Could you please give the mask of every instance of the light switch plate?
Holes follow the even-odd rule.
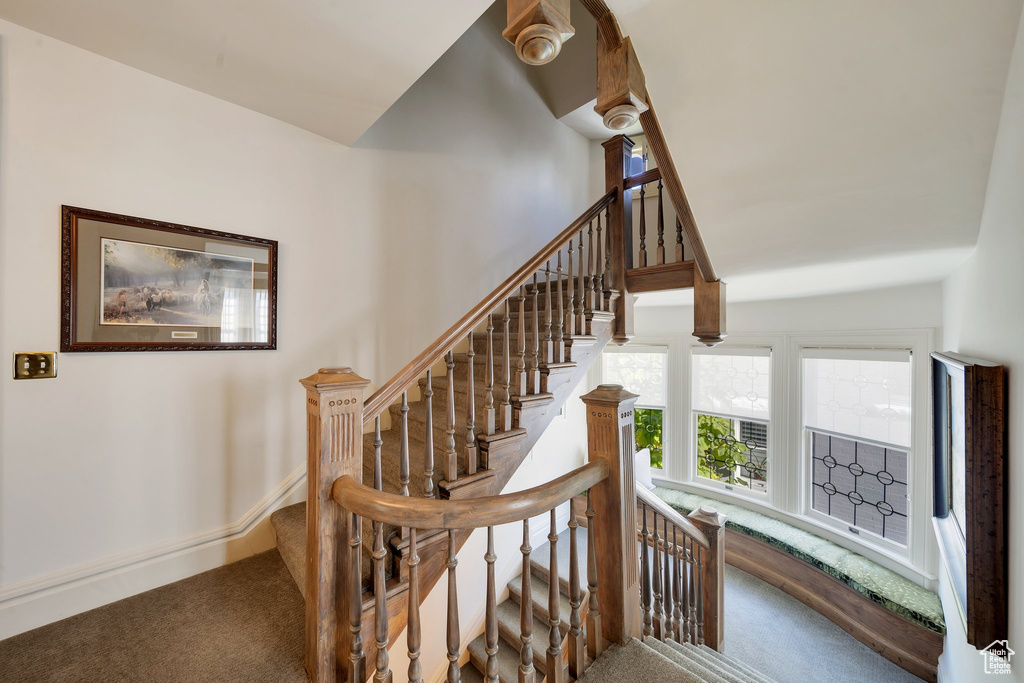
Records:
[[[52,378],[56,377],[56,352],[16,352],[14,356],[14,380]]]

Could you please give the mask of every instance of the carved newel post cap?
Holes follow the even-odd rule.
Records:
[[[635,124],[639,118],[640,112],[637,107],[631,104],[621,104],[613,107],[604,114],[603,118],[603,122],[606,127],[612,130],[623,130]]]
[[[349,385],[353,387],[362,387],[368,385],[370,381],[358,375],[349,367],[334,367],[332,368],[321,368],[315,373],[306,378],[300,380],[300,383],[308,389],[319,389],[336,385]]]
[[[709,516],[715,516],[718,514],[718,510],[714,506],[703,505],[699,507],[699,511],[703,514]]]
[[[551,26],[546,24],[534,24],[524,29],[516,39],[515,44],[516,53],[524,63],[536,66],[548,63],[555,59],[560,52],[563,41],[561,33]]]
[[[590,392],[580,397],[586,404],[594,403],[617,404],[634,401],[640,396],[630,392],[617,384],[602,384]]]

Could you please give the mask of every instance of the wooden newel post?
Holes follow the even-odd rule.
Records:
[[[595,512],[592,526],[587,531],[594,536],[597,563],[597,581],[602,636],[606,642],[622,644],[634,637],[641,638],[642,629],[639,596],[639,578],[634,465],[634,404],[638,397],[617,385],[602,385],[581,397],[587,408],[588,453],[590,462],[605,460],[609,466],[609,477],[589,490]]]
[[[633,247],[632,190],[625,187],[625,180],[629,175],[630,162],[634,142],[624,135],[618,135],[603,143],[605,155],[606,191],[616,190],[616,202],[609,206],[608,219],[609,242],[610,248],[609,259],[611,267],[609,288],[618,290],[619,295],[615,303],[615,320],[613,334],[613,342],[625,344],[633,335],[633,296],[629,295],[626,284],[626,271],[633,267]]]
[[[701,601],[703,616],[703,627],[704,643],[709,647],[721,653],[724,644],[724,617],[725,553],[724,545],[726,517],[715,508],[710,506],[701,506],[687,517],[709,539],[710,549],[700,549],[704,555],[701,579]]]
[[[325,368],[300,381],[306,389],[308,459],[307,464],[307,510],[305,659],[307,673],[313,683],[331,683],[348,679],[350,634],[349,623],[349,601],[351,591],[346,590],[350,555],[349,536],[351,519],[331,497],[332,484],[341,476],[346,475],[362,481],[362,446],[363,392],[369,381],[353,373],[350,368]]]

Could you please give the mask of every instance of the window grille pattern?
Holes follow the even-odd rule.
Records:
[[[697,454],[699,475],[725,484],[743,486],[754,490],[765,491],[767,483],[767,449],[754,439],[737,438],[735,430],[736,421],[725,418],[697,413]],[[767,441],[767,425],[757,425],[764,429],[765,441]]]
[[[813,494],[813,509],[859,529],[865,530],[904,546],[907,544],[908,524],[908,452],[831,435],[812,432]]]
[[[639,394],[638,405],[655,406],[666,406],[666,393],[665,382],[667,353],[623,352],[603,353],[603,379],[605,383],[619,384],[629,391]]]

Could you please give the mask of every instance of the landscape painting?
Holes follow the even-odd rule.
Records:
[[[101,242],[102,251],[100,324],[105,325],[119,325],[195,327],[222,327],[227,302],[230,316],[251,316],[254,264],[252,259],[128,241],[103,238]]]

